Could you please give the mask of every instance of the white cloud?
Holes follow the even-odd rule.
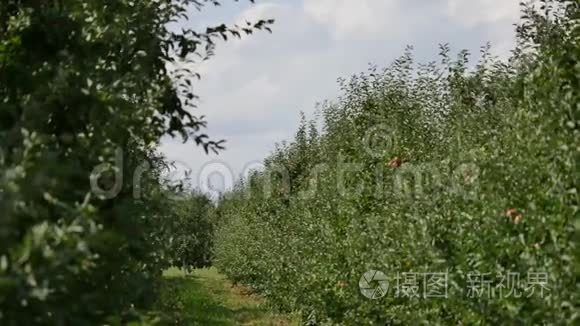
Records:
[[[493,46],[493,52],[503,57],[508,57],[515,42],[515,34],[513,25],[519,21],[520,13],[520,0],[472,0],[468,1],[462,0],[447,0],[447,15],[460,24],[461,27],[469,29],[478,28],[482,29],[484,33],[485,41],[491,41]]]
[[[397,19],[398,1],[392,0],[304,0],[304,10],[306,14],[313,18],[319,23],[327,25],[333,34],[338,39],[342,39],[353,36],[364,37],[367,35],[376,35],[379,33],[384,32],[387,27],[394,26]]]
[[[483,24],[490,24],[504,22],[514,23],[518,20],[520,11],[519,0],[447,0],[447,12],[451,17],[464,25],[464,26],[471,27]]]

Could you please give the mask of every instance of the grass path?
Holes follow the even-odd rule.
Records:
[[[235,286],[214,268],[196,270],[191,273],[186,273],[178,269],[169,269],[164,274],[164,281],[161,296],[162,309],[166,315],[178,325],[206,325],[210,326],[217,325],[276,325],[280,326],[293,325],[299,325],[298,319],[291,316],[278,315],[269,311],[265,301],[257,296],[251,294],[244,288]]]

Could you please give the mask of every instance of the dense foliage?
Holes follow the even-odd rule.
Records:
[[[213,208],[213,204],[207,195],[196,192],[192,192],[180,199],[175,201],[173,207],[173,215],[171,219],[171,226],[167,235],[169,250],[169,255],[172,266],[190,270],[194,268],[199,268],[211,266],[211,250],[213,242],[214,225],[211,212]]]
[[[524,7],[522,20],[517,29],[519,43],[509,60],[494,59],[486,46],[477,65],[470,64],[465,50],[452,60],[448,46],[442,46],[440,63],[414,64],[411,50],[385,70],[374,69],[341,82],[343,97],[320,107],[320,120],[302,124],[293,142],[282,146],[265,161],[265,168],[242,182],[219,203],[220,222],[215,241],[216,264],[234,280],[251,286],[284,310],[300,310],[311,324],[375,325],[400,324],[496,325],[577,324],[580,320],[578,243],[580,227],[578,186],[580,145],[580,5],[576,0],[542,1],[539,8]],[[359,279],[368,270],[380,270],[389,277],[390,292],[374,301],[360,294]],[[411,276],[428,273],[446,273],[447,277],[446,297],[424,297],[422,291],[428,286],[426,278]],[[395,275],[410,277],[397,280],[419,291],[419,297],[393,291]],[[466,291],[473,283],[473,275],[487,275],[487,280],[480,279],[483,294],[473,295]],[[522,278],[509,289],[500,276],[517,275]],[[545,293],[527,293],[533,285],[546,285]],[[547,279],[533,284],[535,275],[542,275]],[[504,287],[513,294],[490,291]]]
[[[168,135],[193,140],[207,151],[222,149],[222,142],[214,142],[200,132],[206,122],[192,114],[196,98],[192,91],[192,78],[197,76],[183,64],[207,58],[213,53],[214,40],[251,33],[257,29],[268,29],[271,20],[239,27],[216,26],[200,32],[189,29],[170,30],[171,23],[185,18],[188,7],[218,2],[205,0],[93,0],[2,0],[0,4],[0,325],[57,325],[118,324],[140,319],[153,301],[160,272],[173,261],[205,260],[189,252],[181,257],[173,239],[183,245],[183,222],[172,217],[195,211],[195,200],[175,203],[174,189],[164,180],[163,172],[168,164],[154,151],[162,136]]]

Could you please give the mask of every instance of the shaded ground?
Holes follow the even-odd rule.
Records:
[[[243,288],[234,285],[230,282],[214,268],[196,270],[191,273],[186,273],[178,269],[170,269],[164,273],[164,282],[161,297],[162,310],[167,317],[173,321],[171,324],[184,325],[219,325],[275,325],[279,326],[294,325],[299,325],[298,319],[291,316],[283,316],[270,312],[264,300],[253,295]]]

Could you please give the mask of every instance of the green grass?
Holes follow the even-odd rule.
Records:
[[[298,318],[277,314],[270,311],[266,302],[243,287],[235,286],[214,268],[200,269],[189,273],[173,268],[164,272],[163,287],[161,293],[160,307],[169,324],[186,325],[267,325],[299,325]]]

